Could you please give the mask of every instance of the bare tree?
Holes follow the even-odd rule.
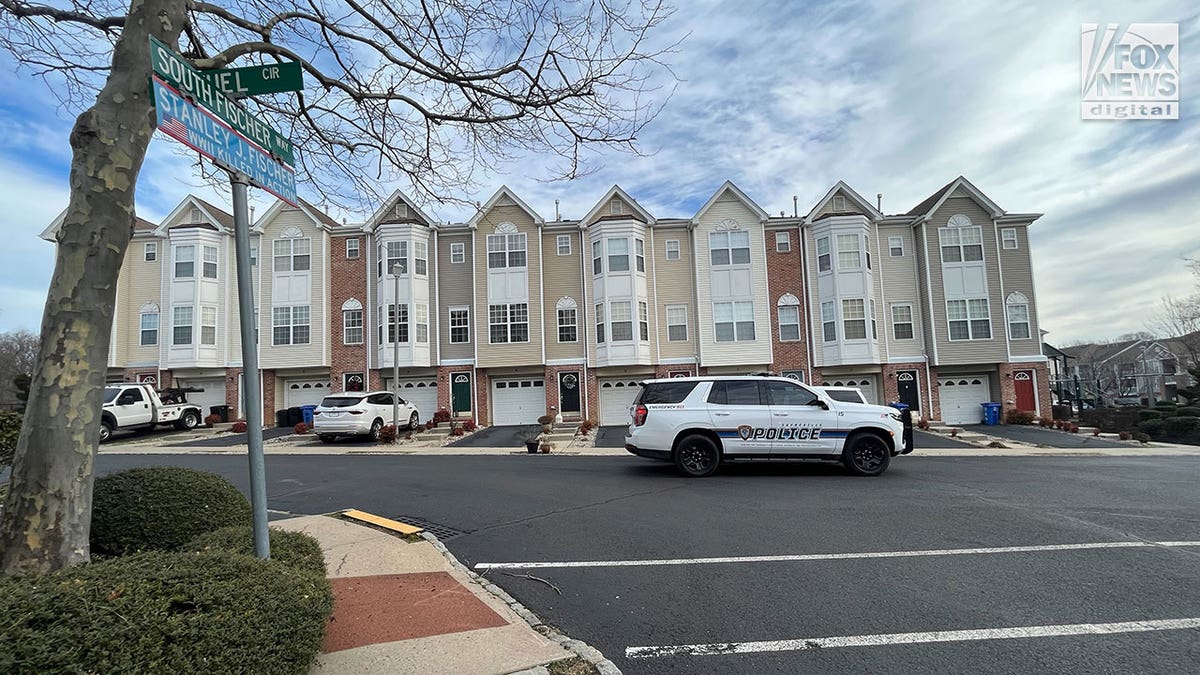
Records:
[[[148,40],[151,35],[178,49],[199,68],[299,60],[310,86],[298,95],[276,95],[248,104],[300,147],[296,178],[324,198],[343,203],[374,198],[401,179],[426,199],[448,199],[492,163],[534,152],[546,166],[524,167],[535,176],[569,179],[589,170],[590,147],[611,146],[635,152],[637,135],[669,94],[655,89],[671,46],[651,47],[651,36],[670,13],[660,0],[305,0],[287,8],[268,0],[71,0],[45,5],[22,0],[0,0],[0,42],[32,75],[42,78],[68,108],[81,110],[71,134],[70,200],[57,240],[57,260],[42,323],[41,344],[0,531],[0,574],[43,572],[87,560],[93,460],[98,438],[100,405],[119,269],[132,232],[136,181],[154,130]]]

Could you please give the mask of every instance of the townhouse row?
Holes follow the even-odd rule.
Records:
[[[503,186],[465,223],[440,223],[398,191],[362,223],[338,222],[313,205],[277,202],[253,222],[251,241],[264,419],[273,420],[278,409],[320,402],[330,392],[395,388],[428,416],[441,408],[493,425],[530,423],[548,412],[610,424],[625,424],[640,379],[772,370],[810,383],[857,386],[874,402],[904,401],[928,419],[963,424],[979,420],[982,401],[1000,401],[1005,408],[1049,412],[1048,368],[1041,350],[1029,245],[1029,227],[1041,214],[1006,212],[961,176],[903,215],[886,215],[843,182],[833,186],[808,213],[774,217],[728,181],[691,217],[657,217],[615,185],[580,219],[547,219]],[[159,224],[139,220],[121,272],[109,359],[110,379],[203,388],[192,400],[244,414],[232,217],[221,208],[190,195]],[[42,235],[53,242],[57,221]]]

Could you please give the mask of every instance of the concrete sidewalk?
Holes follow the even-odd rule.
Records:
[[[406,673],[446,673],[496,675],[519,672],[579,656],[606,675],[621,672],[594,649],[555,632],[500,589],[464,567],[431,534],[418,541],[406,541],[398,536],[331,516],[308,516],[272,522],[273,527],[307,533],[321,543],[334,596],[334,607],[323,650],[311,673],[351,673],[364,675]]]

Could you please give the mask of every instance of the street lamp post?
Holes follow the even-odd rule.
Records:
[[[402,267],[398,264],[393,266],[391,270],[394,278],[393,315],[392,335],[393,353],[393,379],[392,383],[393,403],[393,430],[398,432],[399,399],[398,395],[399,359],[399,323],[398,300],[400,293],[400,274]]]

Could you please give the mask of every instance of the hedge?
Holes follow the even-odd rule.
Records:
[[[269,532],[270,552],[271,560],[315,574],[320,577],[326,577],[326,570],[323,553],[318,541],[309,535],[272,528]],[[233,526],[224,528],[198,536],[185,545],[184,551],[209,552],[227,551],[250,556],[254,556],[253,528],[249,526]]]
[[[0,467],[10,466],[12,463],[22,424],[22,415],[18,413],[9,411],[0,411]]]
[[[332,596],[327,580],[287,565],[236,554],[148,552],[67,569],[43,577],[0,578],[0,672],[75,673],[217,673],[306,674],[322,645],[325,626],[331,613]]]
[[[1139,410],[1138,413],[1139,419],[1139,423],[1143,423],[1147,421],[1162,419],[1164,416],[1162,412],[1155,410]]]
[[[92,551],[105,555],[120,555],[141,550],[176,550],[199,535],[227,526],[250,524],[252,507],[238,489],[219,475],[178,467],[152,467],[131,469],[99,478],[95,481],[91,530]]]
[[[1138,428],[1154,440],[1200,445],[1200,417],[1171,417],[1163,420],[1150,420],[1142,423]]]
[[[1185,406],[1176,408],[1173,414],[1178,417],[1200,417],[1200,407]]]

